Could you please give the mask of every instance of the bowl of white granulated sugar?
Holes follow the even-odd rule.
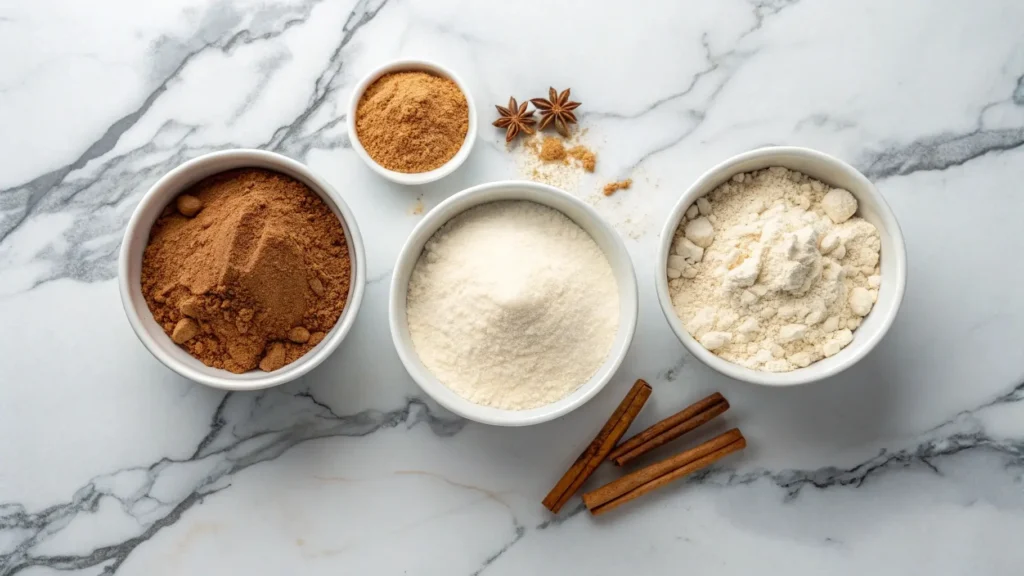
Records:
[[[741,154],[709,170],[681,197],[662,231],[655,282],[661,306],[674,332],[691,353],[712,368],[735,379],[770,386],[804,385],[836,374],[856,363],[875,347],[893,323],[905,291],[907,266],[904,239],[893,213],[871,182],[853,167],[824,153],[797,147],[772,147]]]
[[[590,206],[557,188],[532,182],[498,182],[474,187],[456,194],[430,211],[413,231],[399,255],[390,289],[390,325],[395,346],[408,372],[424,391],[446,408],[466,418],[492,425],[523,426],[551,420],[574,410],[596,395],[618,369],[629,347],[637,322],[637,287],[633,266],[621,238]]]

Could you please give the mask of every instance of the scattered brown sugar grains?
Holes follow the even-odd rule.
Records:
[[[321,341],[338,320],[348,299],[351,269],[348,247],[340,221],[320,197],[301,182],[280,173],[258,169],[242,169],[221,173],[200,181],[166,207],[153,226],[143,258],[141,281],[143,294],[154,317],[172,340],[206,365],[238,373],[254,369],[275,370],[298,359]]]
[[[355,121],[357,138],[370,157],[385,169],[406,173],[421,173],[439,168],[454,157],[466,139],[469,123],[468,103],[464,94],[452,80],[424,72],[411,71],[386,74],[369,86],[358,102]]]
[[[605,185],[603,189],[603,194],[606,196],[610,196],[620,190],[629,189],[633,183],[632,179],[626,179],[620,181],[612,182]]]

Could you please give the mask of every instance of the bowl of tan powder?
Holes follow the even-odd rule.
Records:
[[[375,70],[362,79],[354,88],[347,118],[348,132],[357,155],[380,175],[394,182],[407,185],[423,184],[440,179],[456,170],[469,155],[476,138],[477,120],[472,98],[466,86],[455,73],[435,63],[416,60],[403,60],[390,63]]]
[[[119,259],[119,286],[127,318],[140,339],[155,357],[182,376],[213,387],[232,390],[252,390],[278,385],[303,375],[324,360],[339,345],[352,326],[362,298],[365,270],[362,242],[353,215],[338,193],[327,183],[298,162],[268,151],[230,150],[203,155],[180,166],[161,178],[144,196],[128,224]]]
[[[557,418],[583,405],[603,388],[623,361],[633,335],[637,318],[637,288],[632,264],[621,238],[590,206],[557,188],[533,182],[498,182],[474,187],[456,194],[430,211],[413,231],[402,250],[392,278],[389,315],[393,339],[404,366],[425,392],[451,411],[477,422],[506,426],[525,426]]]
[[[824,153],[797,147],[772,147],[741,154],[709,170],[681,198],[662,231],[656,282],[660,302],[670,325],[685,347],[708,366],[730,377],[761,385],[782,386],[810,383],[836,374],[856,363],[878,344],[896,317],[906,285],[906,252],[900,228],[884,199],[868,179],[850,165]]]

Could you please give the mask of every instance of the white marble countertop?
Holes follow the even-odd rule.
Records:
[[[95,574],[656,574],[696,570],[717,574],[1021,574],[1024,521],[1024,301],[1021,297],[1024,200],[1024,2],[778,0],[706,2],[477,2],[394,0],[178,0],[165,2],[41,0],[0,4],[0,447],[0,575]],[[492,104],[544,93],[548,85],[571,86],[599,159],[597,173],[578,188],[625,237],[641,282],[640,323],[629,358],[603,394],[559,421],[522,430],[466,423],[435,407],[406,375],[392,347],[386,320],[387,279],[402,242],[425,209],[469,185],[518,175],[498,130],[487,125]],[[910,282],[900,316],[882,345],[852,371],[818,385],[786,390],[760,389],[717,376],[683,351],[657,307],[652,277],[658,230],[677,196],[705,169],[733,154],[765,144],[805,145],[843,157],[874,179],[904,227]],[[263,147],[302,160],[333,183],[354,209],[367,245],[370,282],[358,321],[343,347],[308,377],[270,392],[227,394],[187,382],[159,364],[137,341],[120,308],[115,262],[123,228],[141,194],[163,173],[189,157],[228,147]],[[641,423],[650,423],[715,389],[735,406],[717,426],[739,425],[751,447],[717,467],[595,520],[574,501],[556,518],[539,501],[638,376],[656,387]],[[420,189],[398,188],[373,175],[352,153],[342,120],[352,84],[375,65],[400,56],[436,59],[461,72],[478,103],[482,124],[475,152],[454,176]],[[598,185],[627,176],[635,186],[608,199],[596,197]]]

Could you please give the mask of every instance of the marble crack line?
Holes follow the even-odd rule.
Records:
[[[217,493],[224,488],[217,488],[200,493],[195,491],[185,498],[167,515],[153,523],[141,534],[118,544],[98,548],[85,555],[28,556],[21,564],[10,566],[4,565],[4,558],[0,556],[0,575],[7,576],[35,566],[41,566],[61,571],[79,570],[106,564],[100,575],[113,575],[134,549],[164,528],[178,521],[184,512],[196,504],[201,502],[204,497]]]
[[[685,140],[702,126],[710,110],[721,93],[731,81],[739,70],[758,50],[741,50],[734,48],[717,55],[712,51],[708,33],[701,35],[701,44],[707,66],[693,75],[689,84],[681,91],[661,99],[633,115],[593,114],[598,118],[624,119],[635,120],[669,104],[680,100],[693,93],[705,78],[717,78],[717,84],[699,106],[680,111],[690,120],[687,127],[678,134],[644,153],[630,165],[624,168],[623,172],[633,172],[651,158],[676,146]],[[761,26],[760,22],[754,26]]]
[[[14,215],[0,219],[0,245],[32,215],[38,211],[44,199],[65,184],[69,175],[113,150],[120,138],[138,123],[195,58],[213,47],[229,53],[240,44],[246,44],[273,39],[290,29],[307,21],[313,6],[317,1],[305,6],[306,11],[302,16],[289,18],[277,29],[261,34],[254,34],[248,30],[241,30],[201,44],[183,55],[157,85],[149,93],[138,107],[115,121],[73,161],[24,183],[0,191],[0,209],[8,210]],[[356,26],[347,33],[346,44],[356,30],[374,17],[381,6],[377,6],[377,10],[362,13]],[[351,13],[350,22],[362,5],[365,9],[365,0]],[[292,135],[290,131],[278,140],[278,148],[285,138]],[[308,108],[300,118],[304,120],[313,110]],[[193,38],[202,37],[206,30],[199,30]],[[67,194],[68,198],[74,197],[79,190]],[[95,183],[89,183],[78,190],[85,189]],[[107,162],[116,162],[121,158],[114,158]]]
[[[860,488],[870,479],[895,470],[903,470],[916,467],[925,469],[937,476],[944,476],[940,465],[946,459],[965,452],[980,452],[996,454],[1005,457],[1007,468],[1024,469],[1024,439],[998,439],[984,431],[977,415],[990,408],[1024,400],[1024,382],[1005,393],[973,409],[961,412],[927,432],[912,446],[897,450],[884,448],[874,457],[846,468],[828,466],[816,469],[793,469],[778,471],[759,469],[742,472],[730,468],[714,467],[692,474],[682,482],[687,485],[720,487],[724,488],[768,482],[784,491],[783,502],[790,502],[797,499],[804,488],[812,487],[821,490],[844,488]],[[570,513],[552,517],[535,528],[541,530],[557,526],[582,513],[587,508],[581,502]]]
[[[756,54],[758,50],[741,50],[734,48],[716,56],[712,51],[706,32],[702,37],[701,43],[709,66],[700,76],[699,80],[725,68],[723,76],[706,100],[703,107],[699,109],[690,110],[689,113],[694,121],[693,125],[676,138],[655,149],[648,152],[639,158],[629,170],[634,170],[652,157],[675,146],[687,138],[701,126],[706,118],[708,113],[721,93],[731,81],[739,70],[750,58]],[[761,26],[761,21],[756,26]]]
[[[98,139],[94,141],[73,161],[23,184],[0,190],[0,198],[27,191],[28,197],[21,214],[10,223],[0,223],[0,242],[4,241],[12,232],[20,226],[42,200],[60,185],[64,183],[69,174],[84,167],[91,161],[101,157],[113,149],[122,136],[138,123],[138,122],[167,90],[170,84],[177,79],[190,62],[210,48],[222,45],[220,40],[207,42],[188,52],[181,58],[170,72],[150,91],[137,108],[113,122]],[[94,183],[90,181],[84,188]],[[68,198],[74,197],[73,192]]]
[[[163,529],[176,523],[186,511],[204,498],[228,487],[226,481],[253,465],[274,460],[292,447],[310,440],[337,437],[360,437],[405,423],[409,428],[423,422],[438,437],[448,437],[460,432],[466,422],[456,417],[438,414],[420,398],[407,398],[403,406],[392,411],[367,410],[349,415],[339,415],[307,391],[292,394],[275,390],[259,394],[229,393],[222,398],[211,420],[211,430],[188,459],[163,458],[148,466],[127,468],[96,477],[77,491],[71,500],[34,513],[27,512],[23,505],[15,503],[0,504],[0,540],[14,543],[12,551],[0,556],[0,576],[10,576],[35,566],[47,567],[57,570],[75,570],[103,566],[103,574],[113,574],[133,550]],[[81,516],[98,514],[100,500],[110,497],[119,503],[121,512],[138,523],[141,532],[115,544],[101,546],[80,554],[52,555],[33,555],[33,549],[66,529]],[[160,478],[191,477],[198,468],[201,472],[194,484],[174,494],[152,493],[158,486],[167,486]],[[154,511],[153,502],[161,505]]]
[[[486,558],[476,571],[471,572],[471,576],[478,576],[490,567],[503,555],[525,537],[527,529],[519,520],[512,507],[502,498],[502,494],[485,488],[453,480],[445,476],[431,472],[419,470],[398,470],[393,473],[399,475],[418,475],[432,477],[454,487],[477,492],[505,508],[511,517],[513,525],[513,535],[511,539]],[[581,503],[576,507],[563,515],[555,515],[536,526],[536,531],[544,530],[552,526],[556,526],[581,513],[587,508]]]
[[[679,376],[681,371],[687,362],[687,356],[683,356],[658,376],[666,381],[671,382],[675,381]]]
[[[279,29],[255,35],[248,29],[244,29],[239,31],[232,36],[224,43],[223,48],[225,52],[230,53],[239,45],[248,45],[273,39],[279,37],[292,28],[307,23],[313,7],[317,4],[322,3],[322,0],[318,0],[305,5],[306,11],[302,16],[288,19],[284,21]]]
[[[122,117],[109,126],[102,136],[91,144],[80,156],[70,163],[38,177],[24,184],[0,191],[0,197],[26,191],[28,196],[21,213],[11,221],[0,222],[0,244],[23,223],[45,197],[62,184],[70,173],[83,167],[92,160],[101,157],[112,150],[121,136],[137,123],[167,89],[169,85],[195,57],[210,47],[213,43],[208,43],[186,54],[175,69],[171,71],[143,101],[138,108]]]
[[[733,49],[717,55],[712,52],[707,31],[701,35],[701,44],[707,66],[693,75],[689,83],[681,90],[657,100],[636,112],[627,114],[605,113],[589,113],[587,117],[631,120],[635,120],[663,106],[685,97],[692,93],[703,79],[714,72],[718,71],[727,58],[736,56],[743,60],[753,55],[757,51],[742,51]],[[778,14],[787,8],[797,4],[799,0],[760,0],[750,2],[754,10],[755,22],[753,26],[742,33],[739,38],[741,40],[760,30],[767,18]],[[728,80],[728,77],[716,91],[709,101],[715,97]]]
[[[309,118],[325,103],[336,88],[335,81],[340,77],[343,66],[342,53],[360,29],[373,20],[376,16],[387,4],[389,0],[360,0],[349,16],[342,28],[342,37],[329,59],[326,67],[315,80],[308,104],[291,122],[278,128],[267,142],[260,147],[281,150],[289,139],[293,137],[304,125]]]
[[[311,556],[316,557],[338,556],[362,545],[364,541],[386,539],[394,535],[417,528],[443,517],[458,513],[488,501],[496,503],[507,511],[512,519],[513,531],[520,539],[525,529],[518,520],[512,508],[503,498],[501,493],[477,486],[454,480],[441,474],[424,470],[394,470],[389,474],[393,477],[422,477],[438,481],[450,487],[479,494],[481,497],[439,510],[437,513],[408,522],[389,525],[388,531],[381,533],[365,533],[339,547],[317,551]],[[357,478],[336,476],[314,476],[313,478],[322,482],[347,484],[380,482],[384,477]],[[489,556],[489,563],[500,554],[496,553]],[[502,552],[509,546],[503,545]]]
[[[1024,127],[992,129],[986,129],[984,118],[986,112],[994,107],[1008,102],[1018,106],[1024,106],[1024,73],[1017,78],[1014,89],[1006,98],[986,104],[979,110],[974,131],[964,133],[949,132],[922,137],[903,145],[890,147],[867,157],[861,163],[861,171],[870,178],[880,180],[896,176],[904,176],[923,171],[943,171],[953,167],[961,166],[973,160],[994,153],[1010,151],[1024,146]]]
[[[588,118],[626,120],[636,120],[662,107],[685,97],[692,93],[702,79],[719,69],[719,63],[711,53],[707,33],[703,33],[701,40],[705,60],[709,63],[706,67],[693,74],[688,85],[681,90],[658,99],[639,110],[635,112],[626,114],[607,112],[593,112],[587,114]]]
[[[844,487],[860,488],[868,479],[892,470],[921,467],[938,476],[942,476],[941,463],[953,456],[966,452],[980,452],[1000,455],[1006,458],[1006,468],[1024,468],[1024,439],[997,438],[985,431],[978,416],[982,412],[996,406],[1024,400],[1024,382],[991,401],[972,409],[958,413],[955,417],[926,432],[916,443],[904,449],[894,450],[883,448],[875,457],[847,468],[829,466],[811,470],[790,469],[776,472],[764,469],[742,472],[726,469],[709,469],[693,475],[686,482],[693,484],[708,484],[726,487],[751,484],[765,479],[785,491],[785,501],[795,500],[804,488],[811,487],[821,490]]]
[[[478,576],[491,566],[502,556],[525,537],[527,531],[525,526],[521,525],[513,513],[514,531],[512,539],[506,543],[499,549],[487,557],[478,569],[470,574],[472,576]],[[579,515],[586,510],[586,506],[581,501],[576,507],[565,513],[552,516],[534,527],[535,530],[541,531],[558,526]]]
[[[526,528],[520,522],[511,506],[502,498],[500,493],[477,486],[456,481],[436,473],[419,470],[398,470],[393,473],[399,475],[416,475],[434,478],[454,487],[480,493],[488,499],[495,502],[507,510],[512,520],[513,526],[513,537],[498,550],[488,556],[477,570],[473,571],[471,576],[477,576],[483,572],[526,535]]]
[[[905,176],[924,171],[942,171],[962,165],[991,153],[1011,151],[1024,146],[1024,127],[1018,128],[988,130],[980,129],[964,134],[947,133],[920,138],[902,146],[888,148],[865,161],[861,162],[861,171],[868,177],[875,180],[881,180],[896,176]]]
[[[146,183],[151,182],[174,166],[198,154],[238,146],[230,143],[217,147],[178,147],[174,153],[159,162],[141,167],[132,166],[132,162],[152,153],[165,152],[149,142],[103,165],[99,170],[101,174],[90,178],[57,195],[49,195],[47,201],[53,211],[74,205],[78,212],[67,211],[75,214],[75,223],[62,233],[63,245],[61,250],[55,250],[51,244],[34,255],[33,262],[46,262],[50,267],[38,273],[28,286],[0,294],[0,298],[31,290],[46,283],[63,278],[71,278],[84,282],[100,281],[116,276],[116,254],[119,247],[124,224],[130,215],[133,207],[123,203],[126,199],[141,191]],[[104,190],[94,190],[84,200],[80,197],[101,182],[115,180],[120,182],[119,188],[110,195]],[[11,245],[0,240],[0,255]],[[103,208],[117,213],[112,215],[100,214]],[[0,212],[4,209],[4,198],[0,195]],[[92,242],[102,236],[103,242]],[[43,207],[36,206],[37,213]],[[169,121],[165,126],[175,124]]]
[[[537,530],[544,530],[558,526],[577,516],[586,510],[585,504],[581,501],[574,508],[567,512],[557,515],[553,515],[548,519],[535,526]]]
[[[740,40],[762,29],[767,18],[778,14],[784,10],[799,3],[799,0],[753,0],[749,2],[754,9],[755,25],[751,28],[743,33],[740,37]]]
[[[707,66],[694,74],[688,85],[678,92],[666,96],[631,114],[589,113],[587,118],[625,120],[635,120],[663,107],[689,96],[705,79],[720,71],[724,71],[724,76],[701,106],[685,111],[693,124],[675,137],[646,152],[622,172],[630,172],[638,168],[651,158],[674,147],[685,140],[702,125],[715,101],[746,61],[756,54],[758,50],[741,50],[734,48],[717,55],[712,50],[707,32],[701,35],[701,44]],[[798,3],[798,0],[763,0],[752,2],[755,20],[753,26],[743,32],[736,41],[741,41],[761,29],[768,17],[777,15],[785,9]]]
[[[394,270],[392,269],[385,272],[370,278],[366,280],[366,286],[370,286],[381,283],[386,283],[387,280],[390,279],[393,274]]]
[[[482,573],[504,554],[524,537],[526,531],[525,527],[521,525],[517,522],[515,526],[514,534],[512,539],[498,550],[486,558],[482,564],[478,569],[471,573],[471,576],[478,576]]]

